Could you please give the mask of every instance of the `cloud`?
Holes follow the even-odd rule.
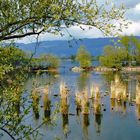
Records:
[[[48,33],[41,34],[39,38],[39,42],[40,41],[48,40],[46,41],[55,40],[68,40],[73,38],[70,38],[69,34],[71,34],[75,39],[84,38],[96,38],[103,37],[103,35],[100,30],[99,30],[95,28],[89,30],[88,26],[83,25],[82,27],[86,30],[83,30],[79,27],[78,26],[74,26],[70,28],[69,28],[66,30],[62,30],[62,32],[64,35],[63,37],[59,35],[56,35]],[[136,36],[140,36],[140,21],[134,22],[136,21],[130,21],[132,24],[129,25],[128,28],[123,30],[122,35],[132,35],[132,34]],[[36,38],[33,36],[29,36],[31,37],[26,37],[21,40],[17,40],[17,42],[22,43],[22,42],[27,43],[31,43],[36,41]]]
[[[140,0],[113,0],[117,2],[115,3],[124,3],[124,5],[128,8],[134,8],[139,2],[140,4]]]
[[[135,10],[140,12],[140,3],[135,6]]]
[[[123,32],[123,34],[127,35],[131,35],[140,36],[140,21],[134,22],[135,21],[130,21],[132,22],[131,26],[130,24],[127,30],[126,28]]]
[[[74,26],[70,28],[62,30],[62,32],[64,35],[62,38],[60,35],[56,35],[48,33],[42,34],[39,39],[40,41],[49,40],[64,40],[71,39],[69,35],[69,33],[75,37],[73,38],[94,38],[103,37],[102,33],[98,30],[99,29],[94,28],[90,30],[89,31],[88,26],[81,26],[85,28],[85,30],[84,31],[79,28],[81,27]],[[111,0],[114,1],[118,6],[120,3],[124,3],[127,8],[129,8],[126,14],[127,19],[133,23],[130,25],[129,25],[128,29],[125,29],[122,34],[126,34],[128,35],[132,34],[135,35],[140,36],[140,0]],[[19,40],[17,40],[17,42],[21,42],[28,43],[35,42],[36,40],[37,39],[33,36],[29,36]],[[105,2],[107,0],[98,0],[98,1],[100,4]]]
[[[140,19],[140,4],[139,2],[136,6],[135,4],[135,7],[128,9],[128,11],[126,13],[126,17],[130,20],[135,21],[139,21]]]
[[[68,29],[69,32],[76,38],[91,38],[103,36],[103,35],[100,30],[99,30],[95,28],[89,29],[89,26],[83,25],[81,25],[84,30],[83,30],[78,26],[74,26]]]
[[[80,25],[85,29],[83,30],[78,26],[73,26],[67,29],[63,29],[61,33],[65,34],[63,35],[65,36],[50,34],[52,33],[45,33],[40,35],[39,37],[39,41],[41,41],[48,40],[46,41],[53,40],[68,40],[73,39],[69,36],[72,35],[75,39],[84,38],[94,38],[103,37],[103,35],[100,30],[99,30],[95,28],[89,29],[89,26],[84,25]],[[16,40],[17,42],[22,43],[22,42],[27,43],[31,43],[36,41],[36,40],[35,36],[28,36],[30,37],[26,37],[21,40],[20,38],[20,40]]]

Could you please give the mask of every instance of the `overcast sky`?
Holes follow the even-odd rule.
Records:
[[[129,8],[126,14],[126,18],[132,22],[132,23],[127,30],[124,30],[123,33],[124,34],[130,35],[131,34],[138,36],[140,36],[140,0],[112,0],[117,4],[119,4],[123,2],[127,8]],[[86,29],[86,31],[83,31],[79,28],[75,26],[68,29],[67,30],[76,38],[94,38],[103,37],[102,33],[99,30],[95,29],[90,30]],[[46,33],[40,36],[40,41],[49,40],[59,40],[70,39],[68,34],[66,30],[64,30],[65,35],[64,37],[58,36],[60,35],[55,36],[51,34]],[[30,43],[35,41],[35,38],[33,37],[26,37],[26,38],[18,40],[18,42]],[[100,2],[106,1],[104,0],[96,0]],[[85,26],[84,26],[85,28],[87,27]]]

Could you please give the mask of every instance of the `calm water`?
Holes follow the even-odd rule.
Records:
[[[35,127],[41,124],[45,118],[47,121],[39,128],[40,134],[37,139],[48,140],[57,140],[61,139],[74,140],[122,140],[140,140],[140,106],[135,104],[134,101],[137,97],[138,100],[140,95],[138,92],[140,88],[139,86],[140,74],[138,73],[118,73],[120,74],[112,73],[101,73],[97,72],[87,73],[72,73],[69,69],[76,64],[69,62],[63,62],[59,74],[51,75],[46,73],[35,75],[31,75],[28,79],[25,84],[25,91],[22,95],[26,97],[32,94],[35,88],[42,87],[49,85],[49,94],[38,93],[40,97],[38,102],[35,105],[35,107],[31,108],[30,114],[27,115],[24,123],[31,124]],[[98,103],[100,106],[100,113],[96,113],[95,108],[97,102],[93,101],[93,99],[89,99],[89,104],[88,108],[89,110],[87,114],[83,114],[83,112],[78,109],[75,100],[75,94],[78,90],[82,95],[85,88],[90,96],[90,90],[92,86],[97,86],[100,90],[101,97]],[[61,81],[65,82],[69,90],[69,94],[66,100],[61,99],[59,89]],[[119,97],[119,94],[114,100],[113,93],[119,91],[123,93],[123,97]],[[33,102],[30,98],[28,103]],[[9,138],[5,136],[5,140]],[[119,101],[118,98],[122,98]],[[66,111],[68,113],[63,113]]]

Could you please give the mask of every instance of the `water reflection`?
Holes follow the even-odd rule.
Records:
[[[65,83],[66,82],[61,82],[60,85],[60,99],[61,97],[60,102],[60,107],[62,118],[62,123],[63,133],[66,138],[67,138],[69,130],[69,109],[68,98],[69,90]]]
[[[89,72],[81,72],[79,77],[77,79],[78,90],[81,91],[85,89],[88,85],[90,77],[91,76]]]
[[[136,100],[135,98],[136,102],[136,114],[138,119],[140,120],[140,82],[138,81],[137,80],[136,89]]]
[[[87,86],[81,91],[77,91],[76,94],[75,98],[76,102],[77,117],[78,116],[79,118],[79,116],[82,112],[82,123],[83,129],[84,139],[89,139],[89,134],[90,118],[90,112],[91,108],[93,109],[93,113],[95,120],[94,119],[96,131],[99,135],[100,134],[101,128],[102,111],[101,100],[101,95],[100,90],[98,85],[93,85],[92,83],[92,86],[87,87]]]
[[[99,88],[100,87],[96,85],[94,88],[94,96],[93,97],[95,98],[92,99],[93,109],[93,113],[95,118],[94,122],[95,120],[95,125],[96,131],[99,135],[101,131],[101,126],[102,112],[101,100],[101,96]]]
[[[124,130],[126,134],[122,134],[120,129],[115,131],[123,136],[130,135],[130,134],[122,128],[128,129],[129,125],[124,124],[129,122],[131,118],[131,125],[138,130],[136,132],[139,136],[138,129],[138,125],[134,118],[140,119],[140,84],[138,80],[138,76],[133,76],[133,74],[116,73],[109,75],[105,74],[110,79],[104,78],[104,74],[101,73],[79,73],[81,74],[70,73],[70,75],[58,77],[56,79],[54,76],[45,74],[35,76],[31,76],[26,86],[27,92],[32,98],[32,108],[34,115],[30,120],[33,120],[40,123],[44,118],[46,123],[43,128],[47,128],[47,135],[46,133],[46,129],[41,130],[43,135],[43,139],[53,139],[54,134],[58,135],[58,137],[70,140],[74,138],[78,140],[83,139],[87,140],[96,139],[107,139],[105,134],[108,130],[110,134],[110,138],[113,137],[113,132],[112,128],[115,126],[123,123],[123,126],[119,128]],[[21,94],[15,94],[16,99],[12,105],[17,110],[17,114],[21,115]],[[56,126],[52,129],[51,125],[47,125],[54,123],[52,118],[57,101],[59,106],[58,116],[56,118]],[[108,127],[108,122],[110,122],[113,124]],[[18,88],[14,92],[21,92]],[[121,119],[125,117],[125,120]],[[78,119],[78,121],[75,120]]]
[[[113,99],[115,99],[119,101],[121,100],[126,101],[127,99],[127,94],[126,90],[127,92],[126,85],[127,84],[123,83],[123,81],[119,78],[121,77],[117,74],[115,74],[115,76],[113,77],[115,77],[114,81],[111,81],[111,94],[110,98]]]
[[[89,96],[88,92],[88,88],[87,87],[82,91],[81,96],[82,96],[81,103],[82,108],[83,120],[83,128],[84,138],[87,139],[88,139],[88,130],[89,132],[88,128],[90,124],[89,118],[90,108]]]
[[[89,129],[88,131],[90,123],[89,116],[89,114],[83,114],[83,128],[84,138],[87,140],[88,140],[89,134]]]
[[[20,108],[21,104],[20,101],[21,103],[21,99],[22,91],[21,93],[22,89],[21,87],[15,87],[15,89],[13,89],[13,93],[15,98],[13,103],[13,107],[15,111],[15,112],[17,115],[18,116],[19,116],[21,112]]]
[[[3,130],[2,134],[4,134],[2,139],[23,139],[25,132],[27,135],[32,131],[32,127],[27,126],[27,124],[25,124],[25,117],[29,114],[30,106],[28,102],[28,96],[26,99],[26,96],[24,94],[25,91],[24,82],[26,82],[27,78],[27,74],[23,73],[21,72],[23,71],[18,71],[5,75],[9,78],[8,80],[0,81],[1,82],[0,87],[0,97],[1,101],[0,112],[0,129]],[[7,134],[6,136],[5,138],[5,133]],[[27,131],[28,133],[28,134],[26,133]]]
[[[35,89],[32,93],[32,98],[33,104],[32,108],[33,106],[33,111],[36,119],[39,119],[39,96],[37,91]]]
[[[57,84],[59,84],[59,90],[60,96],[56,97],[60,102],[60,107],[59,105],[62,122],[62,127],[64,139],[69,139],[69,135],[71,135],[70,127],[73,123],[70,116],[71,113],[74,114],[75,110],[76,110],[75,118],[79,119],[78,120],[79,127],[83,128],[82,129],[83,139],[87,140],[91,139],[90,128],[91,127],[95,128],[95,132],[100,136],[101,131],[105,132],[102,128],[102,123],[107,107],[108,103],[106,102],[107,98],[110,99],[110,104],[109,109],[110,107],[111,112],[118,112],[120,116],[121,115],[125,116],[126,119],[128,114],[128,112],[130,107],[129,104],[137,104],[135,108],[136,114],[137,114],[137,118],[140,119],[140,94],[139,92],[140,86],[136,79],[130,79],[133,78],[128,75],[117,73],[112,74],[113,77],[110,78],[110,80],[104,81],[105,84],[98,82],[99,84],[96,83],[92,77],[92,74],[86,73],[81,73],[77,78],[77,86],[75,85],[71,92],[70,86],[71,88],[71,83],[66,84],[67,80],[63,77],[61,81]],[[42,97],[43,101],[44,117],[49,121],[47,122],[51,122],[51,111],[52,109],[51,104],[53,104],[52,99],[48,93],[48,89],[50,89],[46,86],[40,86],[39,85],[38,90],[43,96]],[[33,100],[37,104],[34,108],[33,110],[35,110],[36,118],[39,119],[38,107],[39,101],[38,103],[38,98],[41,98],[35,96]],[[75,102],[74,106],[73,103],[69,102],[70,98],[74,98]],[[103,91],[105,85],[106,87],[105,89],[110,93],[108,94],[104,89]],[[75,89],[75,96],[72,95],[72,93]],[[91,119],[94,123],[93,127],[91,124]],[[70,110],[71,105],[72,106],[73,106],[71,111]],[[135,94],[134,91],[134,90],[131,89],[135,89]],[[73,132],[72,135],[74,135]],[[78,127],[77,130],[78,132]]]
[[[115,111],[123,113],[125,116],[126,112],[126,103],[128,99],[128,95],[129,96],[127,92],[128,92],[127,89],[127,85],[121,78],[119,74],[116,74],[114,75],[114,79],[115,80],[111,81],[111,85],[110,90],[111,88],[111,93],[110,98],[111,98],[110,100],[111,110],[115,110]]]
[[[78,117],[81,113],[82,109],[81,104],[81,99],[82,101],[80,93],[77,91],[76,90],[75,96],[76,110],[76,114]]]
[[[140,105],[140,83],[138,82],[137,81],[136,88],[136,104],[139,105]]]
[[[50,98],[48,94],[44,94],[43,98],[44,110],[44,116],[47,122],[51,121],[51,102]]]
[[[101,126],[102,114],[95,114],[95,123],[96,131],[99,135],[101,131]]]

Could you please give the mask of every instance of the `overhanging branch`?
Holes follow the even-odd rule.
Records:
[[[30,32],[23,34],[15,35],[3,37],[2,39],[1,38],[0,36],[0,40],[8,40],[11,39],[20,38],[33,35],[37,35],[41,34],[44,30],[42,30],[38,32]]]

